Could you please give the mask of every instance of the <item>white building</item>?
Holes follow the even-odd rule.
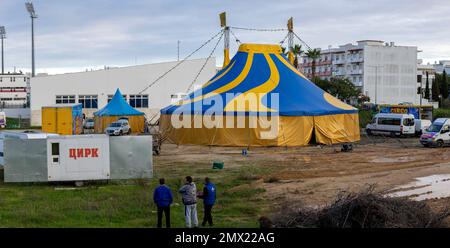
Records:
[[[432,105],[437,108],[438,106],[438,102],[433,102],[426,99],[424,99],[425,95],[427,81],[428,79],[428,94],[431,98],[432,92],[432,87],[433,83],[435,80],[436,71],[433,66],[433,65],[422,64],[422,60],[418,60],[417,71],[417,83],[418,83],[417,87],[422,89],[423,95],[422,102],[420,102],[420,97],[419,100],[419,104],[426,105]]]
[[[322,50],[320,58],[316,62],[316,66],[315,75],[326,80],[332,77],[340,77],[347,78],[360,89],[362,93],[370,97],[371,102],[379,104],[396,104],[404,102],[409,102],[418,105],[420,100],[417,94],[417,47],[409,46],[396,46],[393,42],[389,43],[375,40],[358,41],[356,45],[350,44],[343,45],[336,48],[330,48],[326,50]],[[307,77],[312,77],[312,60],[303,55],[299,66],[305,73]]]
[[[0,108],[25,108],[27,103],[27,87],[29,80],[29,76],[21,73],[6,73],[4,74],[0,74]]]
[[[156,120],[160,109],[172,103],[171,98],[176,98],[180,96],[181,92],[186,92],[200,70],[205,63],[207,59],[197,59],[186,61],[165,76],[155,84],[149,88],[143,91],[149,84],[176,65],[178,61],[117,68],[91,71],[44,76],[38,76],[31,79],[31,125],[36,126],[41,126],[41,107],[49,105],[69,103],[82,103],[84,113],[88,117],[93,116],[93,113],[105,106],[112,97],[118,87],[131,106],[136,108],[145,113],[148,119]],[[208,81],[215,73],[216,69],[215,58],[210,58],[194,84],[199,85]]]

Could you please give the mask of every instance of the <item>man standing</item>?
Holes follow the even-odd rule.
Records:
[[[157,227],[160,228],[162,227],[162,215],[164,211],[164,213],[166,220],[166,228],[170,228],[170,205],[172,204],[173,200],[172,193],[169,187],[165,185],[165,181],[164,177],[159,179],[160,186],[157,187],[154,192],[153,197],[154,202],[157,206],[157,210],[158,220]]]
[[[199,198],[203,198],[204,208],[204,216],[202,224],[204,227],[207,221],[210,226],[214,225],[213,224],[212,215],[212,209],[215,203],[216,197],[216,188],[214,184],[212,183],[208,177],[206,177],[205,180],[205,184],[203,190],[203,195],[200,195]]]
[[[186,227],[191,228],[192,226],[197,228],[198,224],[197,212],[196,203],[196,186],[191,176],[187,176],[186,179],[186,183],[181,187],[179,191],[182,195],[182,200],[185,207],[185,215]]]

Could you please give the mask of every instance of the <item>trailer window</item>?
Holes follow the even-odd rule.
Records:
[[[56,156],[59,155],[60,155],[59,150],[59,143],[52,143],[52,155]]]
[[[51,148],[52,160],[52,164],[59,164],[60,151],[59,148],[59,143],[51,143]]]

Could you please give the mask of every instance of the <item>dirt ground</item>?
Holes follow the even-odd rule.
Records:
[[[273,148],[250,148],[246,157],[241,154],[243,148],[229,147],[181,146],[170,144],[163,145],[161,156],[156,158],[155,170],[158,170],[158,166],[165,166],[182,163],[210,163],[214,161],[224,161],[226,170],[250,165],[264,172],[257,175],[257,179],[248,183],[252,186],[266,189],[262,197],[272,202],[275,208],[278,202],[300,202],[312,207],[320,206],[329,203],[334,200],[338,192],[345,191],[357,191],[369,185],[376,185],[376,189],[380,191],[387,191],[397,186],[412,182],[414,178],[438,174],[450,174],[450,148],[425,148],[420,145],[417,138],[403,138],[363,137],[361,141],[355,145],[352,152],[340,152],[340,146],[316,146],[292,148],[279,147]],[[434,208],[441,208],[449,205],[449,199],[434,199],[427,202]]]

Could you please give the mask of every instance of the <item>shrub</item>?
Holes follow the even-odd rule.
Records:
[[[433,120],[439,118],[450,118],[450,109],[447,109],[439,108],[437,109],[433,109]]]
[[[423,202],[414,201],[406,198],[392,198],[383,196],[382,194],[373,192],[373,186],[358,193],[343,193],[339,194],[335,202],[330,205],[320,209],[315,209],[304,207],[281,214],[273,218],[272,222],[274,227],[340,228],[391,228],[400,227],[404,228],[445,227],[444,219],[450,215],[449,209],[445,209],[440,212],[434,212]]]
[[[361,128],[365,128],[365,127],[372,119],[375,114],[375,112],[371,110],[359,110],[359,123]]]

